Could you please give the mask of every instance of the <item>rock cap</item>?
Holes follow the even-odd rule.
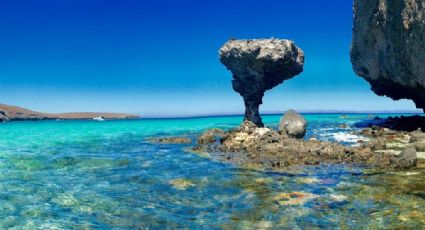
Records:
[[[269,90],[287,80],[297,75],[303,71],[304,59],[304,54],[302,50],[296,46],[294,42],[289,40],[272,38],[270,39],[257,39],[235,40],[230,40],[223,45],[219,52],[221,63],[225,65],[233,74],[233,78],[232,83],[233,89],[243,97],[246,109],[245,114],[245,119],[251,121],[259,127],[263,126],[259,112],[259,105],[262,104],[262,99],[266,90]]]

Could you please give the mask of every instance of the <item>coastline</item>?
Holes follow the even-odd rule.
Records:
[[[0,122],[23,121],[30,121],[53,120],[91,120],[95,119],[102,120],[117,120],[136,119],[141,117],[139,116],[130,114],[120,113],[91,112],[82,112],[60,113],[46,113],[34,111],[20,107],[2,104],[0,104]]]

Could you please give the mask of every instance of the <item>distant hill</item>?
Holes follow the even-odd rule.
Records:
[[[63,120],[89,120],[94,118],[111,119],[135,119],[140,117],[138,116],[129,114],[113,113],[84,112],[62,113],[55,114],[51,113],[46,113],[38,112],[15,106],[6,105],[4,104],[0,104],[0,122],[5,121],[14,121],[37,120],[54,120],[58,119]]]

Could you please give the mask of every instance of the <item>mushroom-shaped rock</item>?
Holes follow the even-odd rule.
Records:
[[[280,121],[279,128],[279,132],[282,134],[291,138],[302,138],[305,136],[307,123],[305,119],[299,114],[296,111],[292,110],[288,110],[281,119]]]
[[[233,79],[232,81],[233,89],[243,97],[245,105],[245,120],[251,121],[257,126],[262,127],[263,125],[259,112],[259,105],[262,104],[262,100],[265,91],[271,89],[280,84],[285,80],[289,79],[297,75],[303,71],[304,59],[304,52],[296,46],[295,43],[289,40],[275,39],[254,39],[252,40],[231,40],[222,46],[219,52],[221,63],[225,65],[233,74]]]

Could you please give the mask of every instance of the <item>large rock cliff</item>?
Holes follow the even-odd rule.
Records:
[[[233,89],[243,97],[245,105],[245,120],[251,121],[258,126],[262,128],[263,124],[259,112],[259,105],[262,104],[262,99],[266,90],[269,90],[280,84],[285,80],[289,79],[297,75],[303,71],[304,57],[303,51],[296,46],[294,42],[288,40],[276,39],[254,39],[252,40],[231,40],[222,46],[219,52],[220,60],[233,74],[233,79],[232,81]]]
[[[418,108],[425,109],[425,0],[355,0],[354,5],[354,16],[353,39],[351,51],[351,57],[354,69],[357,74],[370,82],[373,91],[377,94],[382,96],[384,95],[396,100],[401,99],[412,99]]]

